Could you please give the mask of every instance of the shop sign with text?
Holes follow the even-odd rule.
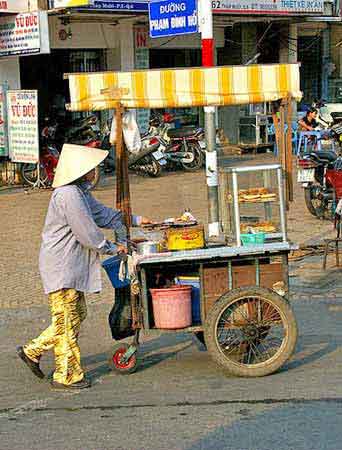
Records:
[[[245,14],[273,14],[288,15],[301,14],[324,13],[324,0],[213,0],[212,2],[213,12],[220,12]]]
[[[4,57],[16,55],[25,55],[37,53],[49,53],[50,49],[49,44],[48,21],[46,12],[36,12],[34,13],[21,14],[10,16],[0,17],[0,57]]]
[[[30,9],[29,8],[28,0],[0,0],[0,12],[12,12],[17,13],[22,12],[26,12]]]
[[[38,121],[38,93],[34,90],[9,90],[7,94],[7,108],[8,126],[9,148],[10,157],[13,162],[30,163],[37,163],[39,160],[39,144]]]
[[[148,1],[144,0],[123,1],[111,0],[56,0],[52,3],[53,8],[72,7],[77,7],[85,9],[108,11],[145,12],[148,11]]]
[[[154,0],[149,3],[149,16],[150,36],[153,38],[194,33],[198,32],[197,15],[197,9],[196,0]]]

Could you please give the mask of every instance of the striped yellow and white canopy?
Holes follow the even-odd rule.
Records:
[[[272,65],[227,66],[208,68],[169,69],[157,70],[144,70],[128,72],[110,72],[65,74],[69,82],[71,103],[67,107],[72,111],[85,111],[111,109],[117,106],[119,100],[124,107],[131,108],[155,108],[205,106],[219,106],[254,103],[273,101],[289,96],[297,100],[301,99],[299,68],[299,64],[274,64]]]

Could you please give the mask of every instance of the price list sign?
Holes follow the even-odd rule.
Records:
[[[7,96],[8,135],[9,139],[9,151],[10,157],[13,162],[30,163],[37,163],[39,160],[39,144],[38,121],[38,93],[34,90],[9,90]]]

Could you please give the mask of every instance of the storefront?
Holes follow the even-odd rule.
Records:
[[[225,46],[218,53],[217,63],[220,65],[229,64],[278,63],[286,63],[301,62],[301,88],[304,93],[304,102],[312,101],[313,96],[320,97],[324,81],[322,73],[323,47],[323,31],[326,25],[318,22],[321,16],[335,13],[325,9],[325,1],[316,1],[286,2],[278,0],[261,0],[253,2],[245,0],[240,0],[216,2],[214,8],[214,19],[223,18],[231,24],[225,29]],[[221,108],[218,119],[218,124],[223,130],[231,143],[258,144],[263,145],[268,143],[267,130],[267,124],[271,122],[269,105],[256,105],[251,108],[247,106],[240,108]],[[315,23],[307,23],[312,18]]]

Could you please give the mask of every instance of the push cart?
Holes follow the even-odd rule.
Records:
[[[110,364],[112,368],[123,373],[131,373],[136,369],[139,361],[138,338],[140,328],[149,333],[164,331],[155,328],[151,298],[148,290],[154,287],[154,281],[158,273],[164,271],[175,275],[191,273],[198,273],[200,284],[200,322],[178,331],[195,333],[205,343],[209,353],[217,364],[232,374],[240,376],[263,376],[272,373],[281,367],[291,356],[295,347],[297,336],[297,327],[295,318],[288,299],[288,254],[295,247],[288,243],[275,243],[252,248],[247,247],[233,248],[225,247],[178,252],[170,256],[151,258],[141,262],[139,270],[141,285],[141,294],[137,303],[135,314],[138,318],[136,335],[132,344],[119,344],[112,350]],[[278,283],[283,283],[285,296],[279,295],[272,287]]]
[[[133,344],[118,344],[110,356],[110,366],[121,373],[135,371],[139,361],[138,343],[139,329],[150,333],[164,331],[158,328],[155,318],[156,312],[151,294],[162,276],[169,279],[194,280],[200,292],[192,308],[200,313],[192,316],[191,324],[180,331],[194,333],[201,340],[216,363],[232,374],[240,376],[262,376],[277,371],[289,358],[294,350],[297,337],[297,325],[289,300],[288,253],[298,247],[287,241],[282,170],[279,164],[266,165],[226,168],[220,172],[221,215],[226,237],[231,240],[230,246],[224,245],[208,248],[179,251],[149,257],[141,260],[138,269],[140,284],[140,295],[134,306],[135,325],[137,332]],[[243,235],[240,230],[247,222],[249,227],[268,226],[268,233],[263,233],[264,243],[243,246],[242,238],[258,237],[260,233]],[[248,201],[240,196],[249,190],[239,188],[259,185],[250,192],[260,192]],[[244,215],[251,208],[256,222],[250,223],[251,217]],[[231,229],[226,219],[227,211],[232,223]],[[258,214],[263,221],[258,221]]]
[[[278,135],[281,166],[272,167],[278,171],[278,190],[276,194],[280,211],[280,233],[265,237],[265,242],[243,245],[240,226],[239,189],[236,177],[238,171],[233,172],[232,190],[223,194],[223,210],[228,207],[226,203],[233,205],[233,240],[221,245],[204,248],[169,252],[151,256],[140,261],[137,270],[140,283],[140,294],[131,296],[132,327],[135,331],[133,342],[117,344],[110,353],[110,367],[121,373],[132,373],[137,369],[139,361],[139,334],[142,329],[146,333],[175,332],[194,332],[203,343],[216,363],[232,374],[239,376],[263,376],[274,372],[286,363],[294,351],[297,337],[297,325],[289,300],[288,254],[297,247],[287,241],[285,225],[285,204],[290,198],[290,159],[291,149],[285,147],[285,141],[292,142],[284,136],[284,110],[280,110],[280,131]],[[117,206],[123,210],[128,227],[130,222],[129,188],[126,157],[123,148],[121,125],[123,107],[153,108],[210,105],[226,105],[286,99],[289,108],[289,99],[300,97],[298,65],[271,65],[269,66],[230,67],[203,69],[140,71],[126,73],[68,74],[71,97],[70,110],[116,109],[117,131],[116,149],[117,153]],[[181,329],[158,329],[151,292],[157,287],[161,274],[173,279],[186,277],[197,280],[199,288],[198,304],[200,313]],[[259,200],[269,219],[271,201],[271,197],[266,201]],[[116,297],[124,296],[128,288],[116,290]],[[284,198],[283,174],[285,174],[286,194]],[[266,176],[262,178],[267,183],[271,178]]]

